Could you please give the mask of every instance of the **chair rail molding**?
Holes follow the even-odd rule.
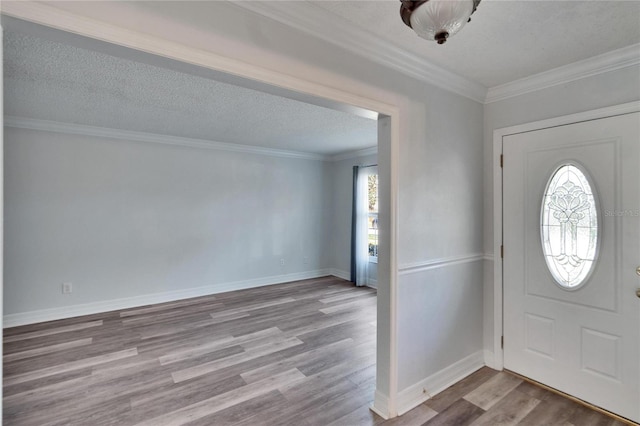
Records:
[[[417,262],[402,264],[399,267],[399,275],[405,275],[422,272],[428,270],[445,267],[480,261],[485,259],[485,255],[482,253],[473,253],[473,254],[449,257],[443,258],[439,258],[421,262]]]

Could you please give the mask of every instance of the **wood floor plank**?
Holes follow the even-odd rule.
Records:
[[[488,411],[470,424],[473,426],[515,426],[533,410],[540,402],[540,401],[521,392],[514,390],[508,394],[497,403]]]
[[[205,304],[207,305],[212,304],[219,305],[220,303],[214,295],[204,296],[205,297],[185,299],[171,302],[163,303],[125,310],[119,312],[119,316],[122,318],[139,315],[143,315],[154,312],[170,310],[183,307],[190,307],[196,305]]]
[[[185,407],[162,416],[139,423],[139,426],[167,426],[182,425],[215,413],[244,402],[263,394],[298,381],[306,377],[297,370],[293,369],[285,372],[223,394]]]
[[[502,372],[497,374],[475,389],[465,396],[464,399],[485,410],[489,409],[513,390],[522,383],[522,380],[514,376],[507,373]]]
[[[163,355],[158,358],[161,365],[167,365],[173,363],[200,356],[233,345],[234,337],[229,335],[199,344],[193,347],[186,349],[182,349]]]
[[[219,316],[225,317],[231,314],[242,313],[250,312],[250,311],[267,308],[275,306],[289,303],[296,302],[296,300],[290,297],[283,298],[267,302],[256,303],[243,306],[233,309],[225,309],[218,312],[213,312],[209,315],[214,319],[215,319]]]
[[[313,400],[324,394],[328,394],[326,389],[330,389],[337,383],[343,383],[346,390],[353,390],[359,387],[345,377],[362,368],[366,368],[376,362],[373,354],[354,358],[350,358],[346,357],[339,363],[307,377],[303,380],[281,388],[280,390],[290,403],[294,405]],[[373,395],[367,395],[369,399]]]
[[[225,322],[243,318],[249,317],[249,314],[236,314],[234,318],[226,319],[212,319],[207,315],[206,319],[196,321],[177,325],[173,324],[167,325],[168,324],[151,325],[137,330],[143,342],[146,340],[152,340],[164,337],[173,338],[176,336],[192,333],[197,333],[201,329],[206,329],[208,330],[215,326],[222,326]]]
[[[298,334],[297,337],[306,343],[320,346],[335,342],[351,336],[355,336],[354,340],[359,342],[374,341],[376,337],[375,328],[368,323],[355,320],[339,324],[333,326],[303,334]]]
[[[383,426],[407,426],[420,425],[428,421],[438,415],[438,412],[422,404],[402,416],[391,419],[380,423]]]
[[[346,378],[352,382],[360,387],[368,387],[368,384],[372,382],[375,383],[376,364],[372,364],[368,366],[364,366],[355,372],[346,376]]]
[[[336,295],[332,295],[332,296],[320,299],[319,302],[326,304],[330,304],[336,302],[343,302],[349,299],[359,298],[363,297],[362,293],[357,291],[353,291],[349,292],[342,292]],[[351,302],[351,300],[348,301]]]
[[[136,348],[132,348],[124,350],[80,360],[62,365],[31,371],[31,372],[14,375],[4,376],[4,384],[8,386],[25,382],[67,371],[76,370],[111,361],[128,357],[136,356],[138,353]]]
[[[80,425],[96,425],[113,424],[111,419],[118,417],[131,410],[127,398],[121,398],[119,399],[111,399],[95,406],[87,407],[82,410],[74,411],[73,414],[69,413],[53,416],[50,414],[44,417],[36,424],[40,426],[57,426]]]
[[[569,419],[570,423],[576,426],[623,426],[626,424],[598,412],[592,410],[585,406],[579,405]]]
[[[364,359],[371,360],[371,354],[375,352],[375,341],[370,341],[352,346],[348,351],[331,352],[324,356],[316,359],[305,359],[296,366],[305,375],[310,376],[342,364],[351,363],[356,359],[360,360]],[[360,364],[354,364],[348,366],[353,367],[350,372],[373,364],[373,362],[358,361]]]
[[[487,367],[483,367],[459,382],[455,384],[426,401],[424,404],[438,412],[442,412],[452,404],[478,387],[499,372]]]
[[[526,381],[523,381],[519,386],[515,388],[517,390],[528,395],[541,401],[545,400],[555,394],[539,386],[533,384]]]
[[[209,314],[213,321],[209,321],[209,324],[217,324],[221,323],[235,320],[249,317],[250,313],[242,311],[238,312],[217,312],[214,317],[213,314]]]
[[[3,355],[3,362],[6,363],[8,362],[30,358],[41,355],[66,350],[83,346],[89,345],[93,342],[93,338],[90,337],[52,345],[45,346],[23,351],[11,353]]]
[[[57,385],[57,384],[78,379],[85,379],[91,375],[92,367],[71,371],[46,377],[39,379],[9,386],[4,384],[3,389],[3,398],[26,392],[28,392]]]
[[[188,349],[181,349],[159,357],[160,363],[166,365],[192,358],[221,349],[236,345],[242,346],[247,343],[263,339],[272,338],[276,336],[282,336],[283,332],[276,327],[271,327],[257,332],[235,337],[230,335],[210,340]],[[262,344],[266,343],[262,340]]]
[[[246,383],[237,375],[214,381],[207,376],[179,384],[164,385],[151,392],[135,395],[130,398],[131,410],[127,415],[119,419],[121,425],[133,425],[180,409],[215,397],[246,386]]]
[[[328,426],[344,426],[348,425],[369,426],[375,426],[381,424],[384,420],[379,416],[372,412],[368,405],[365,404],[359,407],[355,410],[339,418],[328,424]]]
[[[255,348],[251,351],[244,352],[231,356],[217,360],[201,364],[185,369],[173,372],[172,376],[175,383],[179,383],[202,375],[211,373],[223,368],[276,352],[293,346],[302,345],[302,341],[294,337],[285,340],[266,344],[260,347]]]
[[[338,304],[324,308],[320,309],[320,312],[327,314],[333,314],[338,312],[347,311],[363,306],[371,305],[376,303],[376,298],[373,296],[363,299],[361,298],[357,300]]]
[[[193,381],[205,380],[219,380],[234,376],[238,376],[244,372],[250,370],[272,363],[278,360],[282,360],[298,354],[308,349],[303,345],[298,345],[273,353],[254,358],[222,368],[211,373],[179,383],[181,385],[187,384]]]
[[[3,343],[15,342],[16,341],[29,339],[56,334],[65,333],[93,327],[98,327],[103,325],[103,320],[98,320],[96,321],[92,321],[71,325],[36,331],[16,335],[4,336],[3,339]]]
[[[167,412],[176,410],[184,406],[225,393],[238,388],[245,386],[246,384],[239,375],[235,375],[219,379],[212,380],[211,378],[203,377],[178,384],[173,383],[168,383],[158,387],[155,391],[132,396],[130,402],[133,409],[139,409],[146,414],[154,411],[160,414]],[[139,421],[145,420],[141,417]],[[179,399],[175,397],[179,395]]]
[[[213,311],[224,308],[224,304],[217,302],[219,303],[205,304],[198,304],[191,306],[183,306],[180,308],[175,308],[165,311],[159,311],[125,317],[121,319],[121,323],[126,326],[142,324],[154,324],[187,320],[197,317],[205,318]]]
[[[59,366],[66,365],[70,365],[89,358],[94,358],[112,353],[134,348],[136,347],[136,343],[135,339],[130,339],[123,334],[122,340],[118,339],[114,340],[99,340],[95,338],[91,344],[77,348],[61,351],[55,351],[41,355],[33,359],[28,358],[15,360],[6,364],[5,375],[12,376],[33,371],[34,367],[41,369],[51,368],[54,369]]]
[[[103,410],[105,405],[116,403],[117,407],[123,409],[119,416],[131,410],[130,398],[135,395],[147,393],[172,382],[171,378],[156,371],[144,371],[139,373],[106,380],[94,381],[92,385],[75,388],[66,388],[61,391],[51,400],[54,404],[46,404],[45,400],[39,400],[39,411],[25,416],[24,420],[35,420],[34,424],[48,424],[52,412],[60,413],[52,424],[58,424],[59,419],[81,419],[94,416]],[[76,420],[67,422],[62,422],[59,424],[79,424]],[[32,405],[30,401],[25,408],[28,410]],[[90,394],[89,398],[82,396]]]
[[[301,335],[324,329],[330,327],[352,321],[366,321],[368,318],[360,314],[356,314],[353,312],[344,311],[339,314],[330,316],[325,314],[322,318],[307,324],[297,324],[281,328],[282,330],[290,335]]]
[[[352,338],[347,338],[334,343],[306,351],[297,355],[242,373],[241,376],[247,383],[252,383],[266,378],[276,373],[283,372],[290,369],[299,367],[302,362],[314,362],[335,353],[343,354],[346,349],[354,347],[354,342]]]
[[[347,380],[325,380],[323,385],[316,387],[316,384],[306,379],[289,387],[292,389],[299,389],[310,390],[311,385],[315,388],[316,392],[305,392],[304,397],[293,399],[289,396],[285,405],[268,409],[252,417],[239,422],[237,426],[252,426],[257,424],[272,425],[285,425],[290,424],[295,425],[295,421],[306,420],[308,412],[313,409],[341,398],[347,398],[350,392],[357,391],[357,387]],[[316,426],[313,424],[305,421],[303,424],[310,426]],[[322,380],[318,376],[312,380]],[[330,422],[320,423],[325,424]]]
[[[311,425],[325,425],[331,423],[344,416],[361,406],[365,405],[371,401],[370,397],[361,393],[357,388],[342,397],[335,398],[323,404],[319,404],[308,410],[303,411],[299,414]]]
[[[90,395],[92,399],[96,394],[109,387],[109,382],[118,382],[122,384],[135,378],[146,375],[156,375],[172,383],[171,379],[168,374],[158,369],[159,365],[157,359],[145,359],[141,357],[133,357],[113,361],[88,368],[87,374],[46,385],[42,385],[5,397],[3,402],[7,408],[26,404],[31,407],[36,404],[43,406],[42,402],[47,400],[54,401],[56,406],[63,405],[63,400],[70,399],[73,405],[83,404],[83,396]],[[110,397],[114,394],[110,393],[106,396]],[[119,392],[116,385],[115,393]]]
[[[44,385],[39,385],[17,393],[3,395],[3,406],[4,410],[23,404],[28,404],[32,407],[41,401],[51,399],[51,395],[59,395],[67,389],[72,388],[76,389],[86,387],[88,382],[88,378],[91,374],[91,369],[79,370],[79,376],[60,381],[55,382]]]
[[[518,424],[522,426],[536,426],[542,424],[561,424],[568,421],[576,411],[579,405],[571,400],[555,394],[550,393],[544,395],[545,399],[540,401],[540,403],[526,416]],[[519,387],[515,390],[520,392]]]
[[[424,423],[424,425],[433,426],[457,426],[468,425],[485,413],[485,411],[464,399],[460,399],[436,416]]]
[[[245,402],[230,407],[208,416],[203,417],[197,420],[187,423],[188,426],[232,426],[247,418],[255,416],[255,414],[260,412],[271,406],[281,406],[287,402],[282,395],[276,390],[260,395]]]

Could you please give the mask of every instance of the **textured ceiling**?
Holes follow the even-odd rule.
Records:
[[[185,72],[144,63],[122,57],[76,47],[6,29],[4,46],[5,78],[5,113],[9,115],[128,130],[329,155],[374,146],[376,142],[376,122],[362,117],[221,82],[198,73]],[[345,1],[313,0],[302,3],[310,16],[322,12],[338,25],[353,26],[366,33],[385,39],[398,47],[487,87],[493,87],[640,42],[640,1],[591,1],[483,0],[470,23],[443,46],[418,38],[399,18],[397,0],[357,0]],[[161,7],[165,2],[140,3],[161,16],[172,11]],[[222,25],[224,17],[201,14],[194,23],[211,22]],[[110,8],[124,3],[91,2],[89,11],[100,5]],[[196,12],[202,3],[183,2]],[[205,3],[214,7],[223,3]]]
[[[421,39],[409,28],[404,25],[399,16],[399,0],[384,0],[336,1],[307,1],[309,8],[321,8],[334,14],[337,20],[342,20],[387,40],[446,69],[453,71],[488,88],[509,82],[640,42],[640,1],[590,1],[482,0],[470,23],[443,45]]]
[[[94,126],[160,134],[328,155],[375,146],[377,142],[377,122],[373,120],[306,103],[175,71],[58,43],[17,32],[4,31],[4,112],[8,115]]]

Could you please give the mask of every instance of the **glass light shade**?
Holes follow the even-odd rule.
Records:
[[[474,9],[474,4],[473,0],[430,0],[421,5],[412,12],[410,20],[412,29],[421,37],[430,40],[436,40],[440,43],[444,43],[445,40],[459,31],[468,21]]]

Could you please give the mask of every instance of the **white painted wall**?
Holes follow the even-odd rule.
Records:
[[[493,133],[495,129],[557,117],[635,101],[640,99],[640,66],[632,66],[607,73],[585,78],[572,82],[485,105],[484,118],[484,160],[485,164],[484,175],[484,252],[492,256],[494,243],[493,238]],[[494,328],[493,313],[493,260],[487,259],[484,263],[484,345],[487,352],[493,353]]]
[[[407,123],[409,137],[403,141],[401,164],[399,267],[400,272],[398,292],[398,350],[400,404],[418,397],[409,391],[415,383],[422,383],[429,393],[436,393],[435,384],[427,379],[457,362],[473,355],[482,348],[482,290],[481,286],[482,218],[481,208],[482,202],[482,150],[479,131],[482,125],[483,112],[481,106],[462,98],[424,88],[415,95],[427,103],[412,100]],[[458,263],[461,258],[470,258],[464,263]],[[403,398],[403,389],[410,393]]]
[[[329,235],[332,187],[329,164],[321,161],[281,158],[262,155],[195,149],[94,137],[7,128],[5,132],[6,144],[5,179],[6,196],[5,213],[5,313],[11,321],[12,315],[74,306],[165,293],[174,293],[204,287],[203,292],[215,292],[265,283],[265,279],[275,282],[327,273],[330,264]],[[73,293],[67,296],[61,293],[62,282],[73,282]]]
[[[377,164],[377,155],[373,154],[336,161],[332,163],[332,177],[333,181],[332,198],[332,205],[333,209],[332,218],[331,249],[331,261],[337,275],[346,278],[350,276],[351,246],[352,204],[353,182],[353,165],[368,165]],[[369,265],[370,277],[377,281],[377,264],[373,263]]]
[[[404,412],[426,399],[425,390],[432,395],[443,390],[460,379],[458,374],[472,371],[482,365],[483,357],[479,350],[482,346],[482,289],[477,282],[482,273],[482,261],[475,260],[467,262],[414,271],[401,272],[401,280],[402,284],[399,288],[398,301],[404,310],[411,312],[410,316],[400,314],[398,326],[398,340],[404,343],[398,355],[399,366],[412,366],[399,369],[400,411]],[[455,363],[462,364],[459,372]]]

